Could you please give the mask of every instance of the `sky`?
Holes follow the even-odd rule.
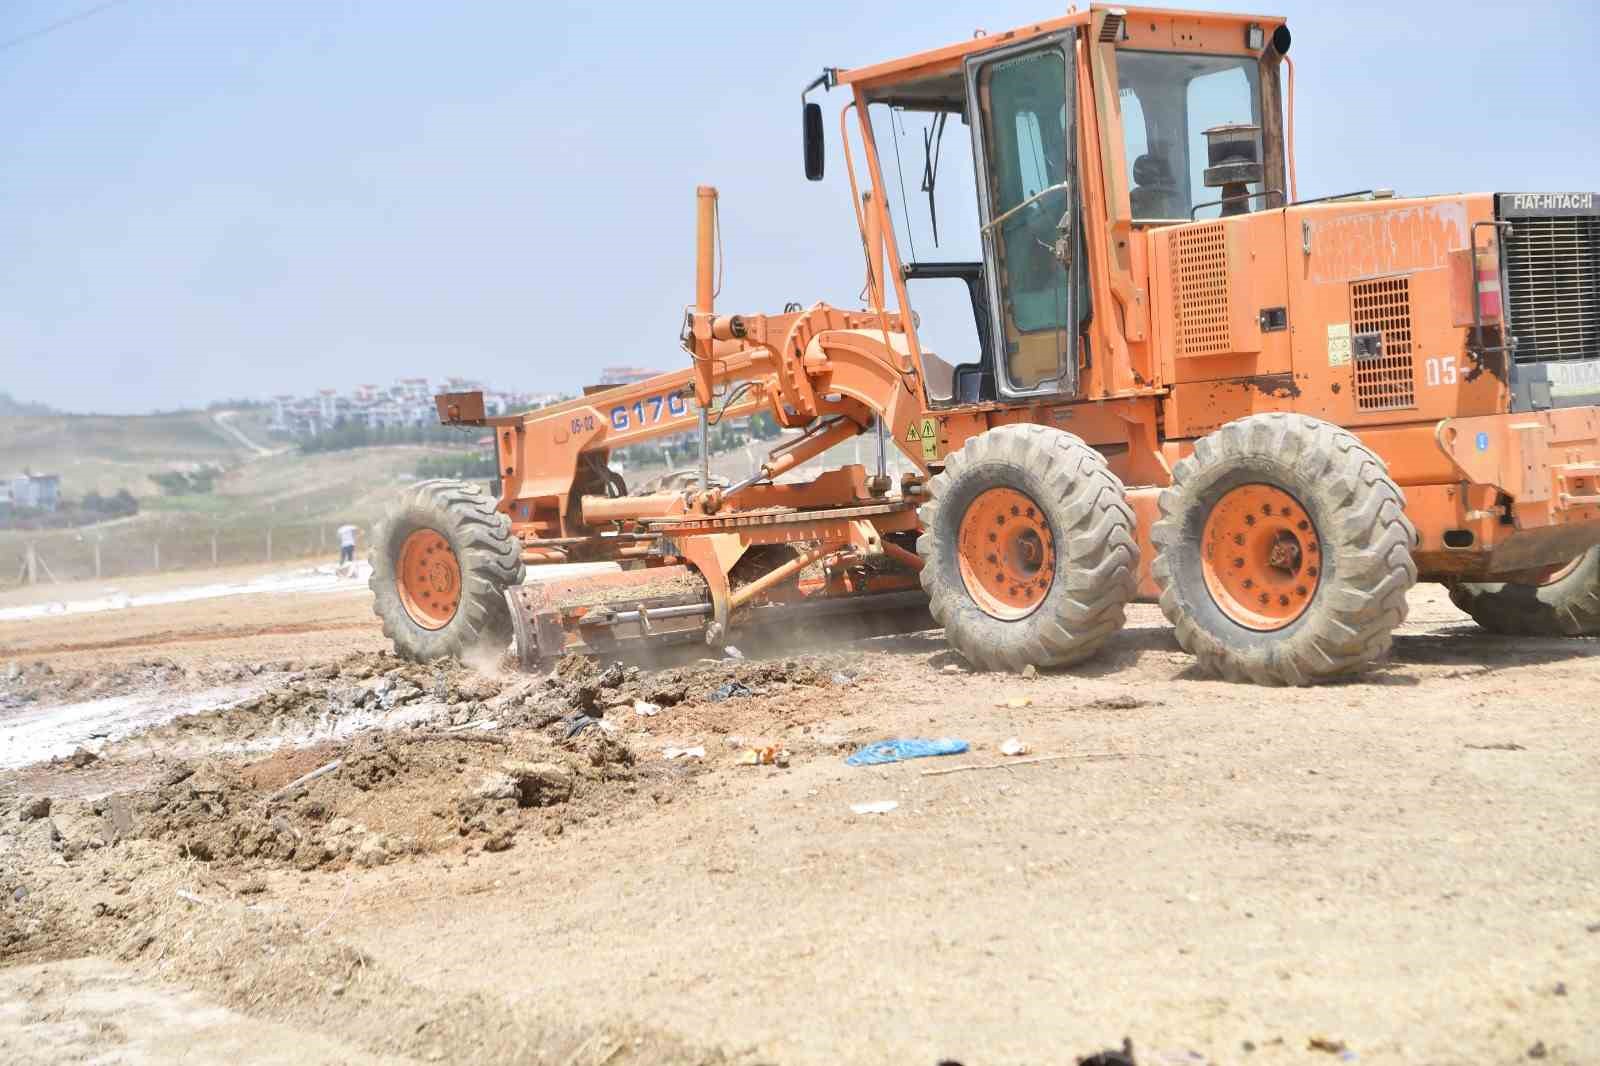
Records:
[[[861,66],[1064,13],[1065,4],[1018,0],[942,4],[813,0],[803,4],[417,0],[123,0],[101,12],[0,51],[0,391],[66,410],[128,413],[452,373],[516,391],[574,391],[613,364],[677,368],[681,308],[692,299],[694,186],[720,187],[726,274],[718,308],[751,313],[820,300],[857,307],[862,265],[837,138],[840,90],[825,98],[830,166],[824,183],[803,180],[798,93],[823,66]],[[1289,17],[1296,63],[1298,176],[1302,198],[1380,186],[1411,194],[1463,191],[1600,189],[1600,22],[1586,3],[1281,2],[1266,9]],[[98,6],[96,0],[0,0],[0,43]]]

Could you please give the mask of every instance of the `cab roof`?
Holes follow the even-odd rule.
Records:
[[[1069,11],[1067,15],[992,34],[983,34],[959,43],[868,66],[838,71],[835,83],[854,86],[871,97],[873,90],[959,71],[968,56],[1089,24],[1099,14],[1123,18],[1122,47],[1150,51],[1208,52],[1240,55],[1251,54],[1243,33],[1251,25],[1262,27],[1264,40],[1287,21],[1281,16],[1240,14],[1092,4],[1086,11]]]

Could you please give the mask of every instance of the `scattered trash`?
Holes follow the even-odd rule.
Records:
[[[75,768],[84,768],[98,761],[98,755],[80,746],[74,750],[68,759],[68,764]]]
[[[1015,737],[1011,737],[1002,742],[998,749],[1003,756],[1019,756],[1029,754],[1032,750],[1030,745]]]
[[[848,765],[857,766],[887,764],[916,758],[960,754],[966,752],[969,747],[968,742],[954,738],[927,739],[923,738],[906,738],[875,742],[856,751],[845,760]]]
[[[743,751],[738,760],[740,764],[749,765],[772,765],[785,768],[789,765],[790,753],[779,744],[760,748],[748,748]]]
[[[1021,678],[1029,680],[1034,679],[1038,676],[1038,671],[1036,666],[1032,664],[1026,664],[1021,672]]]
[[[754,696],[753,690],[741,682],[735,680],[726,682],[706,697],[709,702],[722,702],[729,699]]]
[[[1078,1066],[1137,1066],[1130,1037],[1125,1038],[1121,1050],[1110,1049],[1086,1056],[1076,1059]]]
[[[1023,696],[1013,696],[1001,702],[996,703],[994,707],[1004,709],[1020,709],[1031,705],[1032,701],[1031,697]]]
[[[565,739],[571,739],[586,730],[599,724],[599,719],[590,716],[587,712],[578,711],[560,720],[566,727],[564,735]]]
[[[1333,1054],[1341,1054],[1347,1050],[1346,1044],[1342,1041],[1336,1040],[1321,1036],[1313,1036],[1308,1039],[1307,1049]]]
[[[731,659],[744,659],[745,657],[741,650],[732,645],[726,645],[723,650],[725,657]]]
[[[851,676],[843,672],[836,672],[831,675],[831,682],[836,686],[844,686],[849,684],[854,680]]]
[[[685,758],[704,759],[706,752],[703,746],[684,748],[670,747],[663,750],[663,758],[670,760]]]
[[[897,809],[899,805],[897,801],[888,800],[857,803],[851,805],[852,812],[859,815],[876,814],[885,814]]]
[[[958,675],[966,672],[959,664],[950,663],[941,668],[941,673],[947,675]]]
[[[642,700],[636,700],[633,705],[633,709],[636,715],[644,717],[652,717],[658,715],[661,709],[659,705]]]
[[[1548,1050],[1544,1042],[1540,1040],[1527,1050],[1527,1057],[1534,1059],[1544,1059],[1548,1054]]]
[[[598,728],[605,734],[614,736],[620,732],[620,727],[614,722],[605,718],[594,720]]]
[[[1465,747],[1470,750],[1493,751],[1522,751],[1527,750],[1523,745],[1513,742],[1499,742],[1501,743],[1478,744],[1466,744]]]
[[[1568,995],[1568,990],[1566,984],[1558,981],[1552,988],[1552,995],[1560,997],[1564,997]]]

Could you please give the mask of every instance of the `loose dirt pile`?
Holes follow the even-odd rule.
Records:
[[[57,669],[43,660],[25,663],[14,661],[0,669],[0,710],[38,704],[44,705],[115,695],[157,687],[183,685],[191,680],[189,674],[173,660],[160,656],[135,661],[111,670]]]
[[[694,739],[755,729],[776,733],[797,727],[785,709],[791,700],[843,710],[814,696],[819,688],[848,688],[858,669],[844,656],[809,656],[776,661],[713,660],[657,671],[569,656],[546,676],[490,675],[456,663],[416,664],[385,654],[356,654],[325,664],[273,663],[268,690],[216,711],[184,716],[94,754],[84,751],[16,776],[0,793],[0,888],[13,897],[0,938],[0,954],[58,958],[80,939],[58,892],[92,868],[100,878],[137,880],[158,857],[223,873],[245,894],[273,870],[327,871],[384,865],[416,856],[504,851],[520,845],[549,845],[570,825],[619,816],[634,804],[662,804],[731,746],[702,761],[662,758],[663,734]],[[181,685],[193,679],[180,668],[155,659],[125,673],[142,680],[168,675]],[[54,673],[22,671],[35,686]]]

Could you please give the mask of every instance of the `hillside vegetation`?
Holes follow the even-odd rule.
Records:
[[[93,490],[107,497],[124,488],[139,498],[158,492],[148,475],[177,466],[207,463],[230,466],[247,457],[245,446],[219,426],[208,412],[180,412],[143,416],[39,414],[0,416],[0,477],[22,471],[60,474],[64,496],[80,497]],[[233,422],[254,440],[265,436],[243,412]]]

